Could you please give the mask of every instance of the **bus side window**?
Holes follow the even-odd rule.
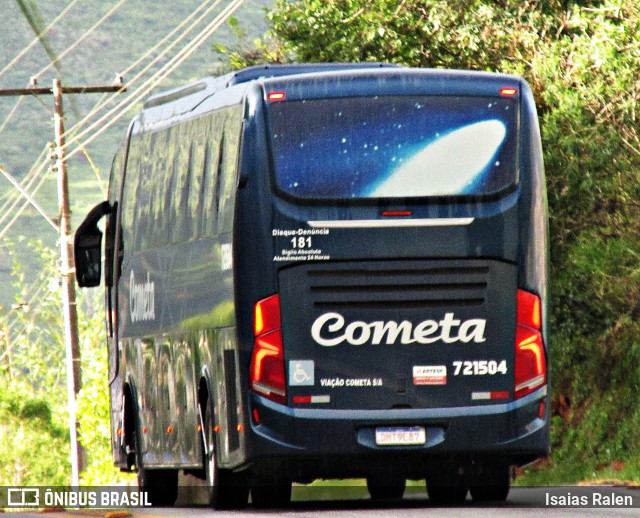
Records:
[[[209,122],[211,129],[211,137],[207,139],[203,188],[204,201],[202,205],[203,235],[207,237],[212,237],[216,235],[217,221],[217,194],[219,162],[220,158],[222,132],[224,120],[224,116],[223,112],[215,112]]]
[[[184,127],[178,127],[173,130],[178,130],[172,139],[175,143],[174,166],[175,189],[171,191],[172,217],[170,235],[172,243],[184,242],[190,238],[190,224],[188,210],[189,184],[189,170],[190,148],[186,142],[186,137]]]
[[[150,248],[152,237],[149,232],[152,226],[152,206],[153,201],[151,189],[153,180],[152,145],[152,135],[143,135],[140,141],[141,147],[141,155],[139,158],[137,171],[138,181],[138,187],[135,202],[135,225],[136,231],[134,236],[135,242],[134,250],[138,251]]]
[[[231,232],[233,221],[233,214],[240,141],[241,125],[240,110],[234,109],[229,112],[225,125],[224,133],[223,156],[220,172],[221,176],[219,180],[220,189],[219,193],[218,222],[218,233],[224,233]]]
[[[190,192],[188,200],[189,213],[188,217],[191,222],[191,238],[195,239],[202,236],[203,225],[202,216],[203,197],[204,179],[206,163],[206,155],[205,138],[203,134],[199,134],[194,136],[191,147],[190,174]]]
[[[173,165],[170,159],[170,145],[171,137],[170,130],[166,130],[159,134],[163,137],[157,141],[159,149],[156,158],[158,182],[156,186],[158,195],[158,199],[162,203],[161,211],[158,222],[158,237],[157,241],[158,245],[166,244],[171,241],[172,213],[172,189],[175,182],[173,172]]]
[[[161,131],[153,134],[151,151],[152,155],[152,174],[151,187],[153,203],[153,207],[151,213],[151,224],[149,230],[151,236],[151,246],[154,247],[164,244],[167,240],[167,223],[166,212],[167,208],[166,195],[165,191],[167,187],[169,180],[170,169],[167,165],[167,131]]]
[[[122,248],[123,254],[129,254],[133,251],[134,239],[134,221],[136,209],[136,205],[138,201],[138,191],[141,150],[140,138],[136,137],[131,140],[126,176],[123,191],[122,219],[121,223],[122,227]],[[124,255],[122,259],[126,263]]]

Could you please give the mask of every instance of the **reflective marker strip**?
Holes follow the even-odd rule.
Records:
[[[319,403],[330,403],[330,395],[316,395],[314,396],[293,396],[293,404]]]
[[[308,221],[308,225],[313,228],[382,228],[405,227],[429,227],[452,226],[462,226],[471,224],[475,218],[429,218],[427,219],[413,219],[357,220],[330,220]]]
[[[508,391],[498,391],[496,392],[473,392],[471,396],[472,400],[482,400],[503,399],[508,399],[510,395]]]
[[[520,384],[515,387],[515,390],[518,391],[525,388],[534,388],[539,385],[542,385],[545,381],[545,375],[541,375],[526,381]]]

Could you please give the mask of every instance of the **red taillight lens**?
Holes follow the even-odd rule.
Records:
[[[255,338],[250,369],[250,376],[251,388],[256,392],[274,401],[281,403],[286,403],[285,367],[281,328],[279,295],[274,295],[256,303],[254,310],[254,332]]]
[[[541,302],[539,297],[535,295],[519,289],[517,295],[517,315],[515,345],[515,399],[521,398],[546,384],[547,379],[546,372],[546,362],[545,351],[541,331]]]
[[[541,330],[541,305],[540,298],[536,295],[522,290],[518,290],[517,295],[517,323],[523,325],[530,327],[537,330]]]

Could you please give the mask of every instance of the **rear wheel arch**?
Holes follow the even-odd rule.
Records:
[[[208,503],[211,507],[219,509],[241,509],[247,506],[249,489],[246,472],[235,472],[220,468],[218,464],[219,453],[218,442],[214,428],[216,415],[214,401],[208,376],[203,375],[200,380],[198,388],[198,399],[200,424],[202,428],[201,435],[203,477],[208,485]],[[205,444],[212,448],[213,452],[205,452]]]

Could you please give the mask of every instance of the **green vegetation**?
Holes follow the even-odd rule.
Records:
[[[539,108],[549,192],[552,265],[551,365],[553,429],[553,453],[549,461],[523,474],[522,483],[572,483],[582,479],[615,478],[640,479],[640,389],[640,220],[637,216],[640,203],[640,139],[637,132],[640,92],[637,71],[640,67],[640,8],[634,0],[577,1],[565,0],[441,1],[433,0],[386,1],[276,0],[275,8],[268,15],[271,31],[251,49],[248,44],[216,49],[227,54],[232,66],[242,66],[262,61],[383,61],[421,67],[443,67],[498,71],[523,75],[532,87]]]
[[[34,299],[27,305],[20,306],[9,317],[0,319],[0,383],[4,389],[0,393],[0,484],[5,485],[66,485],[70,482],[69,438],[64,344],[60,287],[51,279],[56,279],[57,265],[55,253],[37,242],[29,244],[26,249],[39,259],[40,269],[35,291],[26,282],[25,273],[14,253],[13,273],[19,301]],[[79,296],[79,318],[81,322],[83,386],[77,398],[79,428],[79,439],[87,454],[87,468],[80,478],[85,485],[112,484],[122,476],[113,467],[110,446],[108,392],[103,314],[99,293],[87,292]]]

